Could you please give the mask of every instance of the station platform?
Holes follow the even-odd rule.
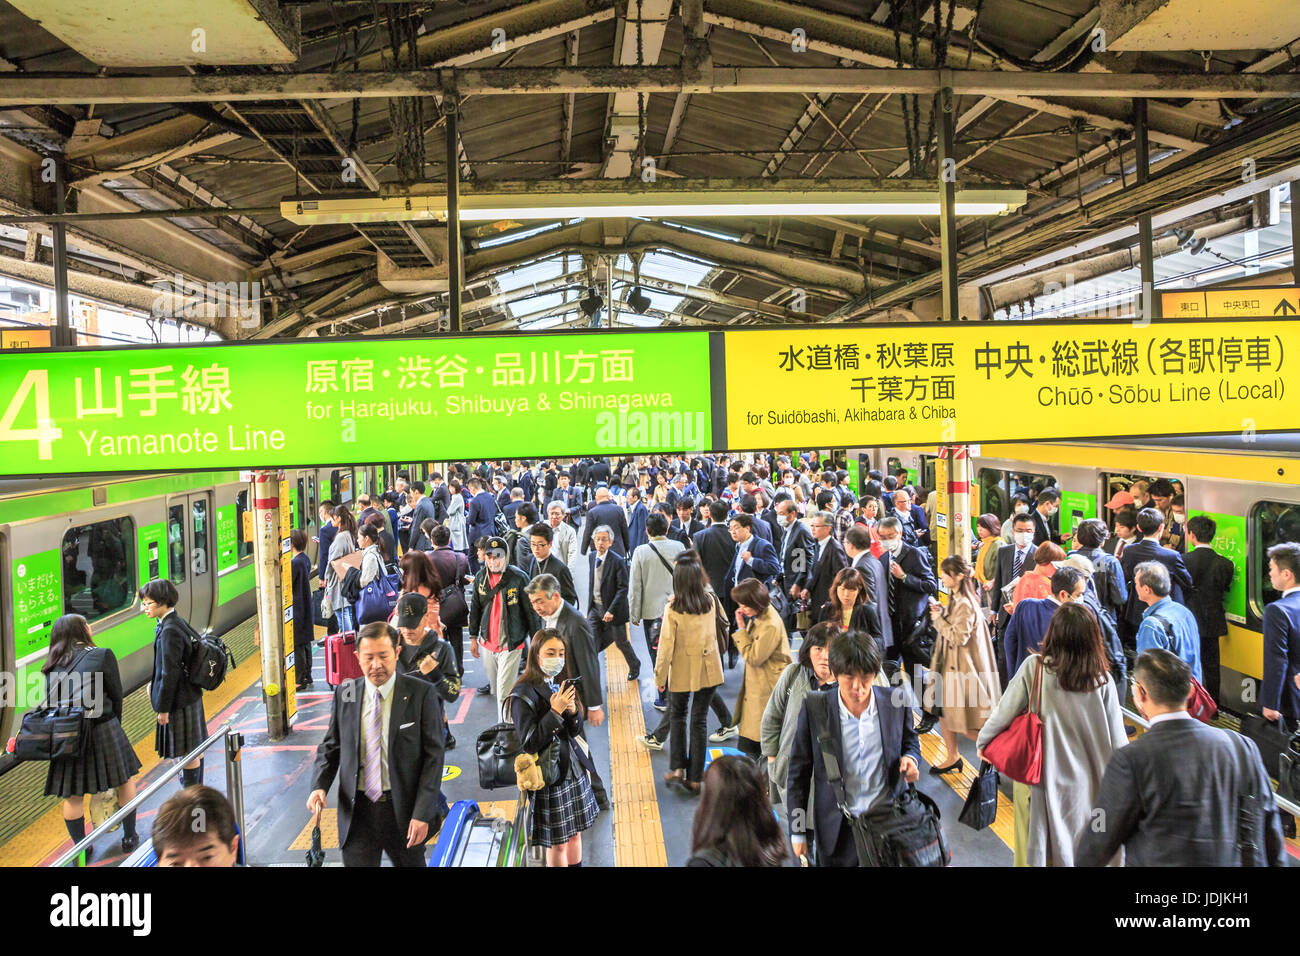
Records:
[[[633,627],[632,642],[643,658],[640,682],[628,682],[626,662],[613,646],[603,656],[608,720],[600,727],[586,728],[592,751],[613,804],[582,837],[585,866],[682,866],[690,854],[690,832],[698,798],[664,785],[669,751],[650,752],[636,740],[658,722],[649,664],[638,625]],[[245,739],[242,750],[247,860],[252,866],[302,866],[311,840],[311,819],[306,809],[316,748],[328,728],[332,695],[324,680],[324,651],[316,647],[313,671],[315,688],[298,695],[298,709],[290,735],[274,743],[267,738],[258,659],[251,648],[220,689],[205,696],[209,733],[230,719]],[[450,805],[459,800],[476,800],[484,814],[514,818],[518,793],[512,790],[485,791],[479,787],[473,747],[477,735],[496,721],[496,700],[476,693],[485,680],[482,665],[467,652],[460,701],[447,706],[447,717],[458,746],[446,754],[443,791]],[[0,866],[50,865],[72,845],[64,831],[58,800],[40,795],[45,772],[42,764],[34,793],[18,788],[20,767],[0,778],[0,800],[9,792]],[[956,822],[975,769],[973,744],[963,742],[966,770],[958,777],[937,778],[924,772],[917,786],[939,803],[955,866],[1010,866],[1012,832],[1010,790],[1000,799],[998,819],[991,828],[977,833]],[[152,725],[139,726],[137,697],[149,708],[145,687],[127,705],[133,740],[144,767],[136,782],[142,789],[168,768],[152,751]],[[321,826],[325,866],[342,866],[335,815],[336,789],[332,789]],[[116,833],[99,842],[90,867],[110,867],[123,861]],[[137,816],[142,843],[149,835],[151,818],[173,789],[167,787],[144,805]],[[217,748],[205,769],[205,782],[223,791],[226,783]],[[732,706],[741,682],[742,664],[725,672],[724,697]],[[942,760],[942,740],[933,732],[921,738],[925,761]],[[713,745],[715,752],[735,742]]]

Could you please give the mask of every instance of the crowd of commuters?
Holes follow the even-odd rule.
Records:
[[[1257,864],[1281,860],[1280,821],[1254,744],[1191,719],[1186,702],[1197,685],[1218,696],[1218,646],[1234,566],[1212,550],[1217,528],[1209,516],[1187,517],[1180,491],[1164,481],[1136,482],[1107,501],[1115,530],[1093,517],[1060,535],[1060,492],[1052,485],[984,489],[972,551],[938,560],[934,495],[898,474],[868,473],[860,496],[844,470],[799,457],[671,456],[655,460],[453,464],[451,474],[413,482],[403,473],[384,495],[320,504],[318,594],[312,597],[306,533],[291,535],[295,617],[320,613],[355,634],[362,676],[336,690],[329,730],[318,751],[308,809],[318,815],[337,779],[340,843],[346,865],[424,865],[424,847],[446,811],[440,788],[444,753],[456,746],[443,709],[460,695],[464,639],[484,669],[498,719],[512,722],[526,752],[553,755],[551,778],[531,798],[526,836],[555,867],[582,864],[582,835],[611,804],[585,734],[606,719],[599,652],[617,646],[633,683],[643,678],[630,627],[641,627],[660,723],[639,742],[668,756],[667,784],[700,797],[692,835],[691,866],[859,865],[859,850],[845,812],[868,820],[891,807],[920,776],[919,736],[938,726],[943,742],[932,775],[961,772],[960,737],[974,742],[977,756],[1028,709],[1043,721],[1043,774],[1038,783],[1013,785],[1016,865],[1220,864],[1235,860],[1237,797],[1249,791],[1260,800]],[[82,796],[111,789],[128,801],[139,765],[120,727],[120,680],[111,651],[96,648],[84,619],[70,614],[56,623],[46,673],[96,673],[109,690],[84,758],[52,767],[45,792],[62,797],[69,834],[80,838]],[[189,628],[175,615],[176,589],[153,580],[139,590],[145,613],[158,620],[152,693],[159,756],[182,758],[206,736],[201,692],[179,676]],[[1270,583],[1281,597],[1265,609],[1262,715],[1293,731],[1300,715],[1300,544],[1269,549]],[[340,559],[359,551],[361,585],[395,567],[402,591],[390,620],[359,623]],[[218,812],[208,840],[153,827],[158,859],[235,861],[240,840]],[[1132,701],[1153,728],[1131,744],[1121,716],[1131,674]],[[184,806],[210,803],[198,761],[183,770]],[[311,634],[294,621],[300,690],[311,686]],[[732,706],[722,698],[726,669],[743,668]],[[708,760],[708,744],[733,740],[741,755]],[[1099,808],[1117,822],[1100,835],[1086,825]],[[123,849],[137,842],[133,817],[124,828]],[[587,607],[578,607],[577,576],[586,578]]]

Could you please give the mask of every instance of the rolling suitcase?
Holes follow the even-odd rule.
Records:
[[[328,635],[325,641],[326,682],[332,687],[338,687],[343,681],[362,676],[360,665],[355,652],[355,631]]]

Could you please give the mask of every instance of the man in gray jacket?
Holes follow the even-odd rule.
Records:
[[[629,620],[640,621],[653,668],[657,660],[658,635],[666,603],[673,594],[673,567],[676,557],[687,548],[680,541],[667,539],[668,522],[664,515],[655,510],[646,519],[647,543],[638,546],[633,553],[629,575]],[[666,710],[666,702],[661,691],[653,704],[660,711]]]
[[[1286,853],[1280,820],[1271,785],[1255,743],[1237,733],[1208,726],[1186,713],[1191,684],[1190,666],[1168,650],[1153,648],[1139,654],[1134,669],[1134,701],[1151,728],[1125,747],[1115,750],[1105,771],[1090,821],[1077,838],[1075,866],[1105,866],[1121,847],[1126,851],[1126,865],[1183,867],[1286,866]]]

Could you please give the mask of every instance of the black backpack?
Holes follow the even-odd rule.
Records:
[[[233,668],[235,664],[233,656],[224,642],[210,627],[200,635],[186,622],[184,622],[190,638],[190,648],[185,664],[187,675],[191,683],[207,692],[217,689],[224,681],[228,667]]]

